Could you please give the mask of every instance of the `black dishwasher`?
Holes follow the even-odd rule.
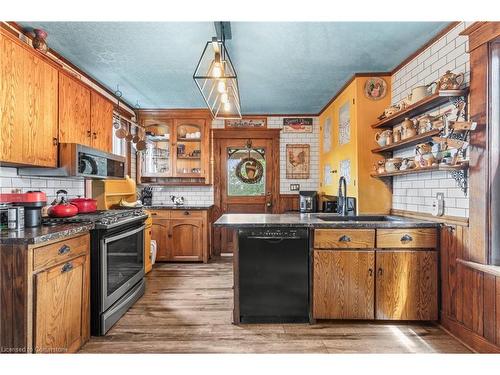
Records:
[[[239,253],[238,257],[239,273],[239,310],[241,323],[278,323],[309,322],[309,234],[308,229],[300,228],[275,228],[266,228],[240,229],[238,233],[239,237]]]

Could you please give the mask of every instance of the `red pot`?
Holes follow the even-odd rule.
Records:
[[[78,209],[75,205],[68,203],[63,202],[55,205],[51,206],[48,211],[49,216],[54,217],[60,218],[65,217],[70,217],[74,216],[78,213]]]
[[[78,208],[78,213],[91,213],[96,211],[97,209],[97,201],[93,199],[87,198],[73,198],[75,199],[70,199],[70,203]]]

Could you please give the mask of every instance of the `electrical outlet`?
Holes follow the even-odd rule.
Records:
[[[444,193],[436,193],[436,197],[433,201],[432,210],[432,214],[435,216],[443,216],[444,212]]]
[[[290,191],[299,191],[300,189],[300,184],[290,184]]]

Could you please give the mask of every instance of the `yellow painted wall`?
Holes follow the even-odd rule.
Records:
[[[370,126],[376,122],[377,118],[390,103],[390,77],[385,77],[388,85],[386,97],[378,101],[372,101],[364,96],[364,87],[367,77],[356,77],[320,116],[320,191],[325,194],[332,195],[337,195],[340,172],[340,160],[351,159],[351,179],[348,185],[348,196],[352,196],[357,198],[359,213],[388,213],[391,206],[391,190],[383,181],[370,177],[375,162],[384,158],[378,155],[372,154],[370,150],[377,146],[374,139],[376,132]],[[351,127],[350,131],[351,135],[349,144],[339,145],[339,110],[348,100],[350,103]],[[332,118],[331,145],[331,151],[327,153],[323,152],[323,128],[328,117]],[[330,164],[331,168],[338,171],[332,175],[332,183],[324,186],[324,168],[325,164]]]
[[[347,187],[347,191],[349,196],[357,197],[356,179],[357,171],[357,159],[355,156],[357,153],[357,144],[355,140],[357,135],[356,127],[351,125],[356,123],[356,104],[352,104],[356,94],[356,85],[354,80],[335,100],[323,113],[320,117],[320,124],[321,128],[320,135],[320,181],[321,191],[329,195],[337,195],[338,187],[338,182],[340,175],[340,161],[346,159],[351,159],[351,180]],[[351,141],[344,145],[339,145],[339,115],[340,107],[347,102],[350,102]],[[323,129],[325,122],[328,117],[332,118],[331,143],[331,151],[328,153],[323,153]],[[332,174],[332,183],[323,187],[324,175],[324,166],[329,163],[332,170],[336,170],[337,173]]]

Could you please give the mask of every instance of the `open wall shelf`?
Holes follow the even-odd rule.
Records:
[[[441,105],[446,103],[455,98],[464,97],[468,94],[468,87],[460,90],[455,90],[439,91],[436,93],[427,97],[403,110],[396,113],[372,125],[372,128],[390,128],[399,124],[406,118],[412,118],[422,114],[440,106]]]
[[[438,135],[441,131],[441,129],[434,129],[423,134],[419,134],[413,137],[408,138],[399,142],[386,146],[373,149],[372,150],[373,153],[381,153],[390,152],[408,147],[431,140],[433,137]]]

